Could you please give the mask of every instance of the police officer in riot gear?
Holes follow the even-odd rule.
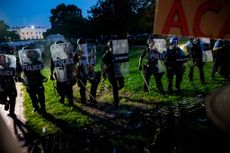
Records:
[[[198,38],[190,38],[190,40],[186,43],[185,47],[186,47],[188,53],[187,57],[189,57],[189,69],[190,67],[189,72],[189,80],[190,82],[193,81],[193,75],[194,67],[197,66],[200,74],[200,80],[203,85],[205,83],[204,78],[204,73],[203,68],[204,64],[202,60],[202,55],[201,40]]]
[[[165,58],[162,55],[158,50],[155,45],[155,41],[151,38],[148,38],[147,42],[148,46],[144,51],[139,59],[139,70],[142,70],[142,62],[143,58],[147,55],[147,60],[148,60],[146,65],[144,65],[144,75],[146,83],[144,85],[144,90],[147,91],[149,83],[149,81],[152,74],[154,76],[157,87],[157,88],[162,95],[164,95],[163,85],[162,84],[161,79],[164,73],[165,72],[160,72],[159,69],[158,64],[158,60],[163,59]]]
[[[171,96],[173,93],[173,88],[172,86],[173,82],[173,78],[175,74],[176,77],[176,92],[179,93],[180,91],[180,86],[182,81],[184,70],[185,72],[185,68],[183,64],[186,60],[187,60],[182,50],[178,47],[179,39],[176,37],[171,37],[169,41],[170,45],[168,49],[167,47],[166,57],[166,61],[165,62],[167,70],[168,86],[168,91]]]
[[[36,111],[43,114],[46,114],[45,100],[45,96],[44,92],[45,90],[43,84],[43,82],[45,82],[48,80],[42,75],[41,70],[43,67],[44,66],[40,58],[41,58],[41,54],[39,54],[39,51],[29,46],[25,46],[27,47],[23,47],[22,50],[19,51],[20,65],[20,71],[18,72],[23,72],[24,79],[23,83],[26,87],[26,89],[29,95],[32,102],[33,108],[34,106],[34,111]]]
[[[8,110],[9,110],[9,114],[8,115],[12,117],[15,117],[15,108],[17,93],[15,82],[16,66],[16,60],[15,56],[12,55],[0,54],[0,103],[5,105],[4,109],[7,111]],[[15,60],[15,66],[13,66],[12,67],[11,62],[14,62],[10,60]]]
[[[230,57],[230,41],[228,40],[224,40],[224,45],[225,45],[224,49],[225,48],[223,52],[223,61],[220,67],[220,74],[226,79],[230,79],[230,59],[229,61]]]
[[[100,82],[101,72],[95,72],[94,68],[95,62],[95,55],[89,56],[88,48],[86,40],[82,38],[80,38],[77,40],[77,44],[78,46],[77,51],[75,55],[76,66],[78,82],[78,85],[80,88],[81,103],[83,103],[83,104],[87,102],[86,93],[86,85],[88,80],[91,84],[91,88],[89,94],[90,98],[89,102],[94,103],[96,103],[96,94],[99,83]]]
[[[76,82],[76,81],[73,76],[74,66],[73,47],[73,45],[68,42],[58,41],[50,47],[51,53],[52,58],[51,59],[50,74],[51,72],[50,78],[51,80],[55,80],[56,78],[56,88],[58,93],[60,97],[59,102],[63,104],[65,100],[65,97],[67,97],[69,106],[73,106],[74,105],[73,100],[73,86]]]
[[[102,61],[105,65],[106,68],[104,73],[107,73],[103,76],[107,76],[111,85],[112,85],[112,89],[114,102],[114,107],[117,108],[118,108],[120,100],[119,99],[119,90],[123,88],[124,86],[124,77],[116,77],[115,73],[115,69],[120,67],[117,67],[116,63],[114,63],[113,56],[112,40],[109,40],[107,44],[108,48],[108,49],[104,55],[102,57]]]
[[[219,39],[215,42],[213,49],[213,53],[214,61],[212,69],[211,79],[214,80],[215,78],[215,74],[218,70],[220,67],[220,74],[224,76],[225,78],[229,75],[226,72],[230,71],[227,69],[229,69],[228,65],[229,59],[229,49],[227,41]]]

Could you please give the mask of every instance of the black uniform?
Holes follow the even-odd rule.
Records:
[[[216,41],[214,46],[213,49],[213,54],[214,62],[213,64],[211,78],[213,79],[215,78],[215,74],[218,70],[222,64],[224,59],[225,59],[224,56],[225,49],[226,51],[227,49],[224,41],[219,39],[219,40]]]
[[[190,39],[191,46],[188,51],[189,55],[187,56],[189,57],[191,61],[190,60],[191,64],[188,66],[190,67],[189,74],[189,81],[193,81],[193,75],[194,67],[197,66],[200,74],[200,79],[201,83],[202,83],[206,82],[204,80],[204,73],[203,68],[204,64],[202,60],[202,52],[200,39],[198,39],[196,40],[191,41]]]
[[[222,48],[218,51],[220,51],[219,60],[220,58],[219,65],[220,69],[220,73],[223,77],[227,79],[230,73],[230,60],[229,62],[230,56],[230,45],[229,41],[223,40],[218,40],[216,45],[214,46],[216,47],[220,47]],[[216,70],[217,72],[217,67],[214,62],[214,64],[215,68],[213,74]],[[218,62],[218,59],[217,60]]]
[[[34,106],[34,111],[38,111],[44,113],[46,113],[45,102],[45,98],[43,82],[47,79],[41,74],[41,70],[39,67],[38,69],[33,66],[36,65],[40,65],[41,68],[43,65],[43,63],[39,61],[35,61],[37,62],[32,62],[31,64],[27,64],[27,66],[25,67],[22,66],[22,70],[24,74],[24,84],[32,102],[33,108]],[[40,104],[40,108],[39,106],[38,104]]]
[[[178,47],[174,48],[167,48],[166,57],[166,66],[167,70],[168,84],[168,90],[169,94],[172,94],[173,92],[172,86],[174,74],[176,77],[176,89],[178,93],[180,90],[180,85],[182,81],[184,70],[185,72],[185,68],[183,64],[187,59],[184,54],[182,50]]]
[[[160,72],[159,69],[158,64],[158,60],[163,59],[164,59],[164,54],[159,53],[157,49],[149,49],[149,47],[145,49],[141,56],[140,61],[141,63],[142,61],[142,60],[147,54],[147,57],[148,61],[146,65],[144,65],[144,76],[146,80],[147,84],[144,84],[144,90],[147,91],[147,86],[148,84],[149,86],[149,81],[152,74],[154,76],[157,87],[157,88],[161,94],[164,94],[163,86],[161,81],[162,75],[163,77],[164,72]]]
[[[17,93],[14,77],[15,77],[15,69],[11,68],[5,68],[0,66],[0,103],[5,105],[5,110],[11,109],[9,111],[9,115],[15,116],[15,108]]]
[[[102,60],[102,61],[106,66],[106,72],[105,72],[108,78],[110,83],[111,83],[112,87],[114,102],[115,107],[117,107],[119,104],[119,93],[118,91],[124,87],[124,78],[122,77],[116,77],[115,74],[115,66],[116,66],[114,62],[113,61],[113,56],[112,51],[105,51],[107,52],[103,55]]]
[[[90,94],[90,102],[96,103],[96,94],[99,83],[100,82],[101,72],[95,72],[93,66],[95,65],[91,64],[91,59],[87,59],[89,60],[89,64],[85,64],[81,63],[81,60],[85,60],[84,57],[80,56],[82,55],[78,53],[76,53],[75,58],[77,64],[78,62],[77,70],[78,86],[80,87],[80,91],[81,101],[82,103],[86,103],[86,88],[87,81],[89,81],[91,85]]]

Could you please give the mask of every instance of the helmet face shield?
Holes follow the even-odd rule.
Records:
[[[170,43],[172,46],[177,46],[178,45],[178,41],[174,41]]]

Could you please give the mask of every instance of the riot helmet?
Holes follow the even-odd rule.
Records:
[[[147,42],[149,48],[152,49],[154,47],[155,43],[154,39],[152,38],[154,37],[148,37]]]
[[[26,72],[31,71],[37,71],[43,69],[42,55],[41,50],[37,49],[33,48],[35,47],[30,46],[26,46],[24,47],[20,50],[18,51],[18,55],[20,63],[21,67],[22,65],[22,70]]]
[[[31,60],[32,61],[36,61],[37,57],[37,55],[35,51],[33,50],[28,50],[27,53],[27,58]]]
[[[25,54],[26,54],[27,59],[31,62],[37,62],[39,57],[39,55],[37,51],[35,51],[37,50],[30,46],[26,46],[22,48],[22,50],[26,50]]]
[[[170,38],[169,42],[171,47],[173,48],[177,48],[179,43],[179,41],[178,37],[174,36]]]

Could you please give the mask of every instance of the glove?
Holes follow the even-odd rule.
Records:
[[[51,81],[55,80],[55,79],[51,73],[50,78],[50,80],[53,80]]]
[[[138,69],[141,71],[142,70],[142,66],[140,65],[138,65]]]

